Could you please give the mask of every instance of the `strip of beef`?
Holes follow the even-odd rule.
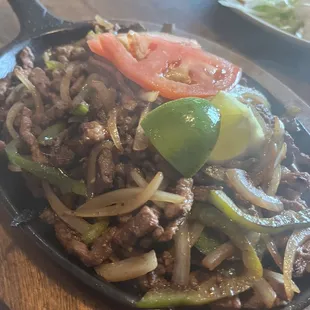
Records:
[[[293,137],[286,131],[285,134],[285,141],[287,145],[287,156],[294,162],[295,159],[297,164],[305,165],[309,165],[310,163],[310,156],[300,151],[300,150],[295,144]]]
[[[153,232],[153,236],[155,240],[157,240],[160,242],[167,242],[173,239],[173,237],[179,228],[179,226],[183,223],[184,219],[184,217],[182,216],[172,221],[164,228],[160,226]]]
[[[44,71],[41,68],[37,67],[33,69],[29,75],[29,79],[34,85],[39,92],[46,98],[49,96],[49,89],[51,85],[51,82]]]
[[[60,242],[69,253],[79,257],[85,265],[90,267],[99,265],[106,260],[111,256],[113,252],[111,242],[116,231],[115,227],[111,228],[101,236],[95,240],[90,250],[88,248],[86,244],[81,241],[81,237],[63,222],[58,219],[55,224],[55,228],[56,236]]]
[[[50,94],[50,97],[53,103],[53,104],[50,108],[45,111],[45,116],[43,122],[42,120],[42,124],[46,126],[56,120],[60,119],[64,117],[68,111],[69,107],[69,104],[66,102],[62,101],[60,97],[55,94]]]
[[[145,275],[138,278],[139,284],[140,287],[142,291],[146,292],[154,288],[158,289],[163,288],[169,284],[167,280],[160,276],[155,270]]]
[[[166,217],[171,219],[181,215],[184,216],[190,211],[193,203],[194,197],[194,195],[192,191],[193,183],[193,179],[189,178],[188,179],[184,178],[183,178],[178,181],[176,188],[175,193],[184,197],[185,199],[183,203],[179,204],[168,204],[166,208],[165,209],[165,215]]]
[[[110,141],[104,141],[104,146],[99,156],[97,161],[101,178],[103,185],[105,189],[108,189],[113,187],[113,182],[115,171],[115,165],[113,161],[113,155],[112,151],[114,144]]]
[[[74,152],[70,149],[68,145],[62,144],[64,145],[56,146],[58,147],[55,146],[51,148],[51,152],[49,155],[49,161],[52,166],[57,167],[65,167],[71,164],[73,161],[75,157],[75,156]]]
[[[283,204],[285,210],[292,210],[297,212],[302,210],[307,209],[307,205],[305,201],[300,198],[296,198],[295,200],[289,200],[283,197],[279,197],[281,201]]]
[[[194,186],[193,189],[194,200],[204,202],[206,202],[208,198],[208,196],[211,190],[222,190],[222,187],[220,186]]]
[[[70,95],[73,97],[77,95],[81,90],[82,88],[85,84],[86,79],[85,76],[82,75],[76,79],[70,88]]]
[[[266,105],[262,104],[256,104],[255,107],[256,109],[262,117],[266,123],[270,127],[271,127],[274,121],[274,116],[271,112],[270,109],[267,108]]]
[[[174,258],[170,251],[165,251],[158,257],[158,261],[159,265],[156,270],[161,273],[164,271],[164,274],[172,274],[174,266]]]
[[[65,73],[66,72],[62,69],[54,69],[52,73],[52,77],[51,88],[57,92],[59,93],[60,91],[60,87],[62,79]]]
[[[118,230],[114,236],[114,242],[118,245],[124,248],[129,248],[133,246],[139,238],[140,238],[153,231],[158,225],[158,215],[156,211],[145,205],[139,212],[138,214],[128,221],[125,225],[118,229]]]
[[[88,144],[92,144],[105,140],[109,137],[109,134],[105,127],[98,122],[96,121],[92,121],[90,122],[82,123],[80,127],[82,131],[82,141]]]
[[[79,60],[83,61],[87,60],[87,59],[89,55],[85,48],[81,46],[74,46],[72,52],[71,50],[70,60]]]
[[[307,266],[310,262],[310,240],[308,240],[302,245],[298,248],[297,253],[294,264],[294,276],[298,277],[302,277],[306,271]]]
[[[35,58],[30,48],[28,47],[26,47],[20,52],[19,57],[22,63],[22,66],[25,71],[25,73],[29,74],[34,67],[34,62]]]
[[[305,172],[292,172],[288,169],[282,169],[281,172],[281,185],[284,185],[300,193],[302,193],[310,188],[310,177],[309,173]]]
[[[0,80],[0,101],[4,101],[6,98],[6,96],[8,92],[9,88],[11,84],[11,80],[9,76],[8,77],[1,79]]]
[[[33,160],[40,163],[44,164],[48,163],[48,161],[46,157],[41,151],[39,147],[39,145],[36,138],[31,131],[32,127],[32,119],[31,121],[32,114],[31,110],[26,107],[24,107],[22,112],[22,116],[21,121],[19,133],[23,140],[29,145],[32,155]]]

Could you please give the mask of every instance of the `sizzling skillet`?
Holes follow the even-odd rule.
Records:
[[[50,47],[67,43],[83,38],[91,26],[88,22],[75,24],[58,20],[52,16],[35,0],[25,2],[21,0],[9,0],[20,21],[22,31],[14,41],[0,51],[0,77],[4,76],[13,69],[15,62],[15,56],[24,46],[29,45],[39,60],[43,51]],[[249,84],[263,91],[268,97],[274,108],[274,112],[280,112],[284,106],[294,105],[300,107],[302,116],[301,120],[305,128],[295,138],[301,149],[305,151],[306,142],[309,137],[306,128],[310,129],[310,122],[307,117],[310,113],[310,108],[299,98],[295,94],[274,78],[243,58],[216,44],[201,38],[196,38],[204,48],[211,52],[227,59],[242,67],[249,80]],[[87,284],[104,294],[125,305],[134,306],[135,300],[134,295],[127,294],[111,285],[104,282],[92,274],[76,261],[68,260],[64,252],[56,240],[50,228],[37,221],[24,225],[24,230],[35,237],[38,245],[48,252],[55,260]],[[0,180],[1,188],[1,203],[15,217],[21,213],[25,207],[25,201],[29,202],[26,207],[31,206],[35,209],[40,207],[41,202],[31,197],[18,177],[7,172],[5,162],[1,162],[1,172],[4,177]],[[293,304],[294,309],[303,309],[307,304],[310,293],[305,290],[300,299]],[[144,23],[149,30],[159,30],[160,26]],[[177,34],[189,37],[195,37],[178,31]],[[20,193],[17,198],[16,192]]]

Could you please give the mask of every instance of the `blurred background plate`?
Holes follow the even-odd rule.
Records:
[[[233,11],[240,16],[253,23],[257,25],[266,31],[271,33],[288,41],[288,43],[295,44],[305,48],[310,48],[310,41],[300,38],[290,33],[286,32],[256,16],[246,13],[240,10],[233,8],[229,8]]]

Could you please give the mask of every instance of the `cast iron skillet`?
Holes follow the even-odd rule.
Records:
[[[49,14],[43,6],[36,0],[8,0],[19,20],[21,32],[10,44],[0,49],[0,78],[11,72],[16,63],[15,56],[21,49],[27,45],[31,47],[36,57],[38,66],[40,65],[42,52],[50,47],[68,43],[83,38],[91,28],[91,23],[87,22],[79,23],[73,23],[61,20]],[[272,76],[242,57],[215,43],[200,37],[176,30],[176,34],[197,39],[205,49],[217,55],[221,56],[242,67],[249,84],[262,91],[269,98],[275,113],[281,113],[285,107],[294,105],[299,107],[302,113],[299,119],[302,123],[301,130],[295,137],[298,146],[305,152],[310,151],[310,135],[306,129],[310,129],[310,107],[288,88]],[[77,260],[67,255],[56,239],[52,228],[38,220],[34,220],[21,226],[24,232],[33,237],[38,246],[48,253],[56,262],[69,271],[75,276],[98,292],[123,305],[134,307],[137,296],[130,286],[117,287],[106,282],[96,276],[94,272],[86,268]],[[0,205],[4,208],[15,218],[21,218],[41,210],[47,204],[42,200],[34,199],[25,187],[23,180],[18,174],[9,172],[7,168],[7,162],[5,158],[0,159]],[[310,303],[310,290],[306,284],[307,279],[300,283],[303,293],[298,296],[296,300],[283,310],[293,309],[302,310]],[[161,26],[143,22],[148,30],[159,31]],[[129,26],[134,21],[112,21]],[[29,214],[28,209],[33,210]]]

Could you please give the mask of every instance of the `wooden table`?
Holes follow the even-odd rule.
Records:
[[[185,30],[216,40],[245,55],[260,64],[280,79],[308,102],[310,103],[310,73],[309,51],[302,51],[246,22],[228,10],[218,6],[215,0],[115,0],[76,0],[72,1],[56,0],[43,0],[44,4],[53,12],[63,18],[75,20],[90,19],[97,13],[106,17],[146,20],[158,23],[170,22]],[[0,207],[0,299],[12,310],[53,310],[120,309],[109,301],[95,294],[82,284],[77,282],[73,277],[54,263],[17,229],[10,228],[10,218]],[[18,22],[5,0],[0,0],[0,46],[9,42],[18,33]],[[0,310],[6,308],[0,304]]]

